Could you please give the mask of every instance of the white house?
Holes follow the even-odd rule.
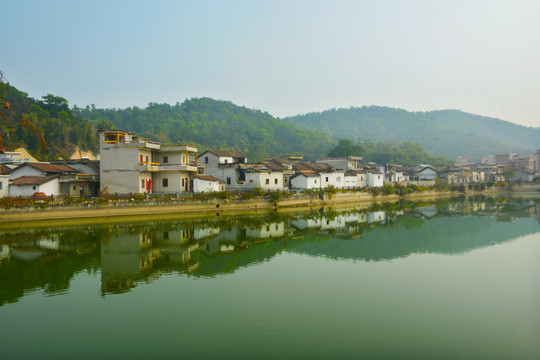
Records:
[[[9,179],[10,179],[9,175],[0,175],[0,198],[3,197],[8,196],[9,194]]]
[[[260,187],[261,189],[266,190],[276,191],[278,190],[282,191],[284,188],[284,179],[282,171],[274,171],[267,168],[249,168],[244,170],[245,181],[244,185],[246,189],[251,189]]]
[[[332,172],[322,172],[320,173],[321,181],[321,188],[325,188],[331,186],[332,186],[338,189],[341,189],[345,187],[345,175],[344,171],[336,170]]]
[[[35,193],[43,193],[48,196],[59,196],[59,175],[51,175],[49,176],[22,176],[15,179],[10,182],[9,191],[9,196],[15,197],[22,196],[31,196]]]
[[[370,169],[366,171],[367,177],[367,186],[370,187],[382,187],[384,183],[384,175],[379,171],[374,169]]]
[[[205,165],[205,169],[210,168],[215,168],[221,164],[247,163],[247,156],[239,152],[233,151],[228,151],[208,150],[201,154],[198,158],[198,162]]]
[[[225,182],[215,177],[207,175],[197,175],[193,180],[193,190],[195,193],[199,193],[218,192],[225,191]]]
[[[307,189],[320,188],[320,175],[312,172],[300,172],[293,176],[290,180],[291,184],[291,188],[296,189],[303,189],[301,190]]]
[[[525,182],[532,182],[535,176],[535,173],[533,172],[517,169],[515,170],[514,171],[514,175],[510,180],[514,181]]]
[[[419,169],[418,168],[414,169],[413,168],[414,174],[414,176],[416,180],[435,180],[438,176],[438,171],[434,168],[430,166],[424,166],[423,168]]]
[[[367,185],[367,174],[365,170],[353,170],[352,172],[356,173],[357,177],[357,187],[361,188],[365,188]]]
[[[316,163],[322,163],[330,165],[336,168],[336,169],[344,171],[356,169],[360,169],[362,158],[361,156],[347,156],[343,157],[324,158],[316,160]]]
[[[344,175],[345,182],[344,184],[344,188],[350,189],[359,187],[358,186],[358,174],[355,172],[351,171],[347,171]]]
[[[25,176],[29,177],[58,175],[73,175],[77,174],[77,170],[70,167],[66,165],[60,164],[41,163],[31,162],[27,162],[22,164],[13,170],[10,174],[10,179],[13,180]]]

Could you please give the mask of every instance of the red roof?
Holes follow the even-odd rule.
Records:
[[[44,184],[57,178],[58,178],[58,175],[52,175],[48,176],[23,176],[18,178],[11,181],[10,185],[39,185]]]
[[[48,173],[56,173],[77,172],[77,170],[65,165],[58,165],[46,163],[26,163],[18,167],[27,166],[31,166],[38,169]]]

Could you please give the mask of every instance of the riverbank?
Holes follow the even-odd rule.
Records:
[[[229,199],[197,200],[172,204],[164,201],[151,201],[142,203],[114,202],[85,208],[81,205],[58,208],[51,207],[43,209],[38,208],[26,209],[19,211],[15,209],[5,210],[0,214],[0,228],[15,228],[29,226],[50,226],[73,222],[90,224],[107,223],[114,223],[126,221],[140,221],[206,217],[218,215],[264,213],[274,211],[295,211],[326,206],[342,206],[358,204],[366,204],[386,202],[393,202],[401,200],[430,200],[440,198],[456,197],[462,195],[498,195],[502,194],[513,195],[514,193],[498,189],[491,189],[478,192],[469,192],[465,193],[429,191],[411,193],[404,196],[394,195],[382,195],[374,196],[368,193],[360,192],[339,192],[331,197],[322,199],[318,197],[305,195],[297,196],[276,202],[266,201],[262,199],[246,200]]]

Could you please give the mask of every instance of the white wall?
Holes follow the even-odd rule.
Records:
[[[24,165],[14,170],[10,173],[10,179],[13,180],[23,176],[45,176],[46,172],[43,171],[27,165]]]
[[[8,175],[0,175],[0,197],[4,197],[9,195],[9,184],[10,176]]]
[[[345,182],[344,184],[345,188],[354,188],[358,187],[358,177],[356,174],[351,176],[344,176]]]
[[[300,175],[295,177],[291,180],[291,184],[292,188],[301,189],[307,189],[320,188],[320,177],[308,177]]]
[[[220,190],[218,181],[213,181],[196,178],[193,181],[193,190],[195,193],[208,192],[219,192]]]
[[[283,172],[272,172],[263,171],[259,172],[251,172],[245,173],[245,188],[255,188],[260,187],[264,190],[283,190]]]
[[[370,187],[382,187],[384,183],[384,175],[382,174],[373,174],[368,172],[367,175],[367,186]]]
[[[344,172],[340,171],[335,171],[337,172],[327,173],[320,173],[321,181],[320,179],[321,184],[321,188],[325,188],[331,185],[338,189],[343,188],[344,188],[345,185]]]
[[[53,195],[54,196],[59,196],[59,182],[58,177],[44,184],[38,185],[9,185],[9,195],[14,197],[23,196],[23,197],[27,196],[31,196],[37,192],[42,192],[49,196]]]

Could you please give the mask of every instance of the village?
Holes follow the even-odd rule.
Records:
[[[533,155],[519,157],[515,154],[493,155],[483,156],[480,162],[471,162],[465,157],[458,157],[453,167],[441,168],[422,163],[410,168],[397,164],[380,164],[364,161],[361,156],[319,158],[314,162],[305,162],[301,156],[286,155],[278,158],[268,158],[260,162],[250,163],[246,155],[236,151],[207,150],[199,154],[197,146],[185,144],[177,145],[165,145],[123,130],[100,131],[99,155],[76,153],[70,159],[61,159],[49,162],[39,162],[23,151],[0,154],[0,197],[65,197],[90,199],[105,194],[120,196],[167,194],[179,196],[225,192],[239,192],[256,189],[266,192],[297,192],[330,189],[375,189],[387,186],[432,187],[437,184],[468,187],[477,184],[484,184],[482,188],[496,184],[522,184],[537,181],[540,170],[540,149]]]

